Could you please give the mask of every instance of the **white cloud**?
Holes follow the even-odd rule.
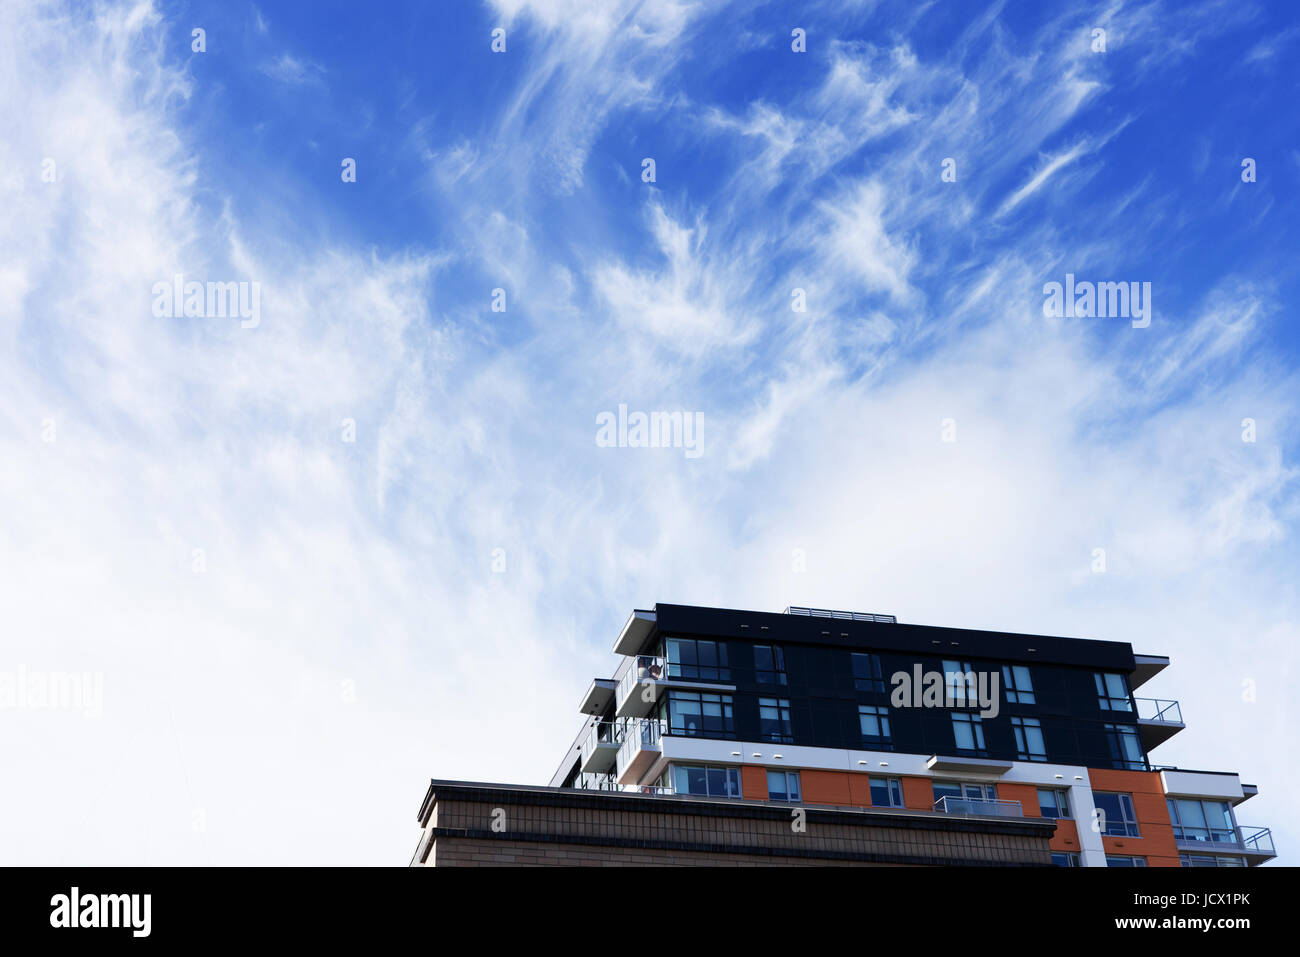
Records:
[[[200,206],[202,142],[175,112],[194,82],[164,56],[165,26],[145,3],[74,28],[11,4],[0,12],[0,119],[15,135],[0,142],[7,217],[0,218],[0,553],[6,665],[104,672],[104,717],[4,712],[0,738],[11,780],[0,830],[0,859],[44,863],[402,863],[416,839],[413,817],[428,777],[544,781],[575,728],[574,697],[612,663],[608,649],[629,608],[660,600],[775,609],[799,603],[895,612],[908,621],[1121,639],[1175,661],[1151,692],[1182,699],[1189,726],[1156,757],[1240,769],[1262,787],[1250,817],[1278,826],[1296,775],[1261,729],[1295,723],[1284,679],[1294,669],[1296,474],[1281,451],[1299,413],[1294,375],[1253,357],[1276,316],[1266,287],[1230,284],[1144,330],[1044,322],[1016,296],[1068,252],[1045,230],[982,260],[970,260],[924,238],[922,225],[971,221],[980,193],[960,204],[935,188],[946,141],[964,142],[992,179],[1016,169],[1092,97],[1090,81],[1002,50],[984,31],[965,37],[971,74],[891,49],[887,66],[836,62],[825,82],[869,108],[859,122],[829,99],[807,114],[768,103],[716,114],[714,133],[762,144],[763,191],[790,177],[790,200],[743,215],[758,188],[724,210],[657,192],[623,250],[608,249],[599,230],[574,249],[549,247],[538,203],[500,201],[496,181],[537,131],[566,189],[583,183],[587,153],[607,117],[655,102],[674,57],[636,59],[687,34],[695,11],[681,4],[639,7],[626,40],[604,7],[499,3],[502,18],[543,29],[528,77],[486,137],[426,143],[466,225],[453,248],[382,254],[274,231]],[[622,402],[705,411],[706,456],[594,447],[594,413]],[[153,318],[149,287],[174,273],[262,282],[262,325]],[[443,288],[479,273],[509,285],[513,311],[494,321]],[[876,169],[834,169],[882,130],[901,134]],[[1024,124],[999,138],[1020,96],[1029,97]],[[44,154],[59,160],[60,183],[38,181]],[[788,292],[807,286],[809,313],[791,313]],[[1259,679],[1259,705],[1241,701],[1240,680]],[[1107,575],[1088,570],[1092,548],[1107,548]],[[1259,443],[1239,440],[1244,416],[1259,421]],[[883,301],[864,316],[854,300],[864,291]],[[940,442],[940,421],[952,417],[959,441]],[[342,419],[356,419],[357,443],[341,442]],[[808,572],[791,571],[792,548],[808,554]],[[505,550],[507,572],[492,573],[494,548]]]

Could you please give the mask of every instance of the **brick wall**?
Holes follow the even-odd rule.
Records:
[[[838,864],[857,865],[1049,865],[1050,822],[961,818],[914,810],[793,806],[757,801],[713,800],[680,796],[653,797],[560,789],[435,782],[420,812],[426,829],[415,862],[436,865],[755,865]]]

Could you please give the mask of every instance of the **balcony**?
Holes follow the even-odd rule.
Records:
[[[1148,752],[1185,727],[1178,701],[1135,697],[1139,730],[1144,748]]]
[[[1259,863],[1276,856],[1276,852],[1270,830],[1264,827],[1238,826],[1238,834],[1240,843],[1244,850],[1249,862]]]
[[[651,712],[657,699],[661,685],[668,675],[668,662],[664,657],[639,655],[633,658],[630,665],[619,684],[616,695],[616,715],[621,718],[643,717]]]
[[[589,731],[581,746],[581,771],[586,774],[600,774],[608,771],[614,766],[619,749],[619,743],[616,724],[612,722],[602,721],[596,723]]]
[[[1248,864],[1254,865],[1277,856],[1270,828],[1251,826],[1239,826],[1235,829],[1184,828],[1180,836],[1176,831],[1176,845],[1180,851],[1204,854],[1239,854],[1244,856]]]
[[[620,785],[634,785],[640,782],[662,754],[661,738],[665,731],[665,722],[651,718],[633,718],[625,721],[619,728],[619,747],[616,763],[616,779]]]
[[[933,808],[936,812],[960,816],[1019,818],[1024,817],[1022,803],[1018,801],[961,798],[945,796],[934,803]]]
[[[621,718],[640,718],[650,714],[663,690],[669,688],[718,691],[735,691],[735,685],[679,676],[685,666],[672,663],[663,656],[638,655],[633,657],[619,684],[615,697],[616,715]]]
[[[621,790],[611,774],[579,774],[572,785],[575,789],[617,792]]]

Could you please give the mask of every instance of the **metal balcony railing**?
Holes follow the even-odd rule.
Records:
[[[1178,701],[1135,697],[1134,701],[1136,705],[1138,718],[1142,720],[1180,725],[1184,724]]]
[[[1265,827],[1239,826],[1238,831],[1240,844],[1249,853],[1275,855],[1276,853],[1270,829]]]
[[[664,786],[648,786],[640,786],[630,789],[630,793],[651,796],[664,796],[676,794],[673,788]]]
[[[961,798],[950,796],[945,796],[934,803],[933,810],[943,813],[968,816],[1019,817],[1023,817],[1023,807],[1020,801]]]

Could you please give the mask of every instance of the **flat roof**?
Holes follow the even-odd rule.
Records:
[[[955,658],[974,658],[1027,663],[1044,662],[1132,673],[1137,664],[1131,645],[1127,642],[873,621],[659,603],[655,604],[655,633],[724,637],[759,642],[767,641],[939,655]]]

